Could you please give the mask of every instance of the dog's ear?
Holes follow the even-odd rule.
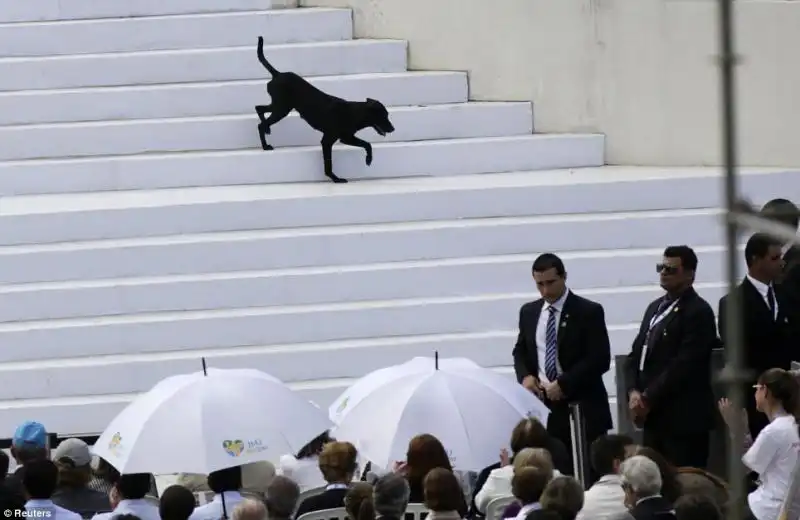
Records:
[[[380,102],[376,100],[371,98],[367,98],[366,101],[368,103],[372,104],[376,104],[380,103]]]

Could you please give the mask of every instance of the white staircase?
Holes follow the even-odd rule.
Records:
[[[534,297],[529,264],[540,251],[563,252],[573,289],[604,304],[616,354],[627,350],[644,305],[658,294],[653,267],[664,245],[683,242],[700,247],[702,292],[712,300],[719,295],[718,178],[707,170],[684,172],[600,169],[540,171],[603,165],[603,135],[533,135],[531,106],[526,103],[467,103],[467,75],[459,72],[407,72],[405,41],[352,40],[351,13],[334,9],[269,10],[269,1],[253,0],[218,0],[128,0],[124,2],[31,0],[9,4],[0,13],[0,179],[0,435],[8,438],[19,421],[36,418],[60,434],[98,432],[131,397],[169,374],[199,370],[201,356],[215,367],[251,366],[271,372],[325,407],[352,379],[370,370],[418,355],[466,356],[508,373],[519,304]],[[397,131],[387,139],[364,133],[375,146],[375,163],[367,169],[361,149],[335,148],[334,170],[349,179],[383,179],[340,186],[323,179],[319,137],[293,115],[273,128],[274,152],[260,151],[253,105],[265,102],[265,73],[255,58],[255,42],[263,34],[268,44],[266,55],[279,68],[299,72],[330,93],[357,100],[373,96],[388,105]],[[746,178],[752,197],[763,199],[800,188],[797,172],[759,172]]]

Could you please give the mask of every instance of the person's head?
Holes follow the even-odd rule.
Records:
[[[532,274],[538,290],[543,299],[548,303],[552,303],[558,300],[563,294],[566,288],[566,280],[567,276],[563,262],[558,256],[552,253],[545,253],[537,257],[532,266]]]
[[[800,223],[800,211],[797,206],[787,199],[777,198],[766,203],[761,210],[761,215],[774,221],[793,228],[797,230]]]
[[[329,484],[338,483],[349,484],[353,477],[357,469],[357,451],[353,444],[346,442],[334,441],[325,445],[319,456],[318,463],[323,477]]]
[[[348,490],[344,499],[344,506],[349,520],[357,520],[361,511],[362,507],[369,507],[369,510],[374,512],[372,505],[373,485],[366,482],[355,482]]]
[[[101,457],[97,458],[96,466],[93,471],[94,476],[101,479],[106,482],[114,484],[118,480],[120,475],[118,470],[111,465],[107,460]]]
[[[428,434],[421,434],[412,438],[409,443],[406,458],[408,470],[408,477],[410,481],[421,483],[429,471],[435,468],[444,468],[452,471],[452,467],[447,452],[441,442],[435,436]]]
[[[545,488],[540,498],[540,502],[543,509],[556,511],[560,513],[562,519],[567,520],[574,520],[579,512],[583,507],[584,501],[584,492],[582,487],[579,482],[572,477],[568,476],[558,476],[550,481]]]
[[[442,468],[435,468],[429,472],[423,480],[424,498],[424,503],[427,508],[432,511],[439,512],[458,511],[464,499],[463,491],[457,479],[452,471]]]
[[[297,459],[311,458],[319,455],[325,445],[333,440],[330,436],[329,432],[325,431],[307,443],[304,447],[300,449],[296,455]]]
[[[758,280],[766,283],[770,283],[779,278],[782,272],[784,263],[782,249],[782,242],[764,233],[756,233],[750,237],[746,244],[745,251],[745,259],[749,274]]]
[[[375,515],[396,519],[402,518],[408,505],[410,494],[410,488],[408,482],[402,475],[392,472],[378,478],[373,485],[373,498],[372,502],[373,508],[373,516],[369,517],[363,516],[361,513],[368,514],[368,508],[362,508],[362,510],[359,515],[359,520],[374,520]]]
[[[159,511],[161,520],[188,520],[189,516],[193,513],[196,503],[195,495],[188,489],[180,485],[171,485],[161,495],[159,501]]]
[[[664,250],[662,262],[657,267],[660,277],[660,284],[663,289],[669,293],[678,293],[689,287],[693,284],[698,264],[698,259],[693,249],[685,245],[669,246]]]
[[[59,473],[58,484],[61,487],[65,487],[81,489],[86,487],[91,479],[92,471],[91,467],[92,457],[89,445],[80,439],[74,438],[63,440],[53,451],[52,458],[56,465]]]
[[[634,504],[641,499],[659,495],[661,492],[662,481],[661,474],[657,465],[654,461],[643,455],[635,455],[622,462],[620,473],[622,481],[622,487],[625,493],[625,503],[630,506]]]
[[[542,494],[546,486],[553,477],[553,473],[552,469],[535,466],[525,466],[514,472],[511,482],[511,488],[513,496],[519,500],[521,504],[526,505],[539,502]]]
[[[550,452],[543,448],[524,448],[514,457],[513,464],[513,469],[515,473],[525,467],[532,466],[536,466],[546,471],[550,471],[551,475],[554,471],[554,464]]]
[[[238,503],[234,508],[232,515],[232,520],[268,520],[268,513],[266,507],[262,501],[248,498]]]
[[[549,436],[545,427],[538,419],[532,418],[526,418],[517,423],[511,434],[510,445],[512,453],[515,455],[525,448],[546,448],[548,444]]]
[[[590,459],[593,470],[599,475],[603,476],[614,474],[618,474],[621,463],[627,458],[626,449],[630,446],[634,445],[634,441],[627,435],[609,434],[597,438],[592,443],[590,449]]]
[[[660,494],[672,504],[682,493],[681,485],[678,479],[677,469],[659,452],[649,447],[638,447],[635,455],[645,456],[655,463],[659,470],[661,478],[661,490]]]
[[[675,504],[676,520],[722,520],[723,516],[720,510],[713,500],[706,496],[695,494],[689,494],[680,497]]]
[[[114,486],[119,495],[120,499],[127,500],[135,500],[142,499],[149,493],[151,486],[151,474],[147,473],[134,473],[132,474],[123,474],[119,476]]]
[[[279,475],[274,477],[267,487],[265,494],[265,500],[269,516],[272,520],[285,520],[292,517],[300,495],[300,490],[298,485],[295,481],[285,476]]]
[[[774,367],[762,373],[759,377],[754,389],[757,409],[771,417],[777,412],[784,412],[797,415],[798,409],[798,395],[799,391],[797,379],[788,371]]]
[[[220,494],[227,491],[237,491],[241,489],[242,485],[242,473],[241,466],[235,466],[215,471],[210,473],[207,480],[209,488],[216,494]]]
[[[10,460],[8,456],[5,451],[0,450],[0,484],[3,483],[8,473],[10,464]]]
[[[48,433],[42,424],[34,421],[26,421],[17,427],[12,439],[11,453],[17,463],[23,465],[35,460],[48,459]]]
[[[22,485],[26,495],[29,499],[36,500],[43,500],[50,499],[56,490],[58,479],[58,469],[52,461],[45,459],[31,460],[22,467]]]

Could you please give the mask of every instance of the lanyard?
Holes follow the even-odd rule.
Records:
[[[677,304],[679,300],[676,299],[669,305],[660,313],[655,315],[651,320],[647,331],[648,336],[653,328],[661,322],[673,309]]]

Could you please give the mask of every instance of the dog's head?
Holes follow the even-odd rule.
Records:
[[[380,101],[369,98],[366,101],[367,124],[375,130],[379,135],[384,136],[388,133],[392,133],[395,129],[389,118],[389,113],[385,106]]]

